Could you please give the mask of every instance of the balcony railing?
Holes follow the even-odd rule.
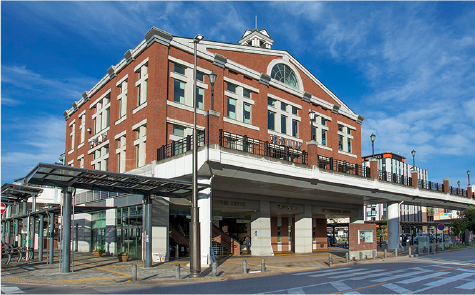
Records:
[[[264,156],[302,164],[308,165],[308,153],[288,146],[280,145],[270,142],[250,138],[245,135],[239,135],[226,132],[220,129],[219,142],[219,146],[231,149]]]
[[[171,142],[170,144],[164,145],[157,150],[157,159],[158,161],[181,154],[188,151],[193,150],[193,135],[189,135],[182,139],[175,141]],[[199,147],[204,146],[205,142],[205,136],[204,132],[198,132],[197,142]]]
[[[318,156],[318,167],[321,168],[345,173],[367,177],[370,177],[370,170],[367,166],[366,169],[360,165],[343,161],[336,159],[322,156]]]

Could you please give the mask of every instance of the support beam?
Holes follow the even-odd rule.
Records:
[[[393,250],[397,248],[399,243],[399,229],[400,225],[399,216],[399,203],[388,203],[387,207],[388,223],[387,221],[388,227],[388,250]]]
[[[14,244],[16,248],[17,247],[19,246],[19,220],[17,217],[15,220],[15,240]]]
[[[304,212],[295,216],[295,253],[312,253],[313,242],[312,239],[312,206],[309,204],[304,204]]]
[[[152,200],[150,195],[144,195],[144,207],[143,214],[144,222],[143,222],[145,234],[145,255],[144,259],[145,263],[145,268],[151,268],[152,266]]]
[[[269,256],[273,253],[271,241],[271,231],[270,208],[270,201],[260,201],[260,210],[255,212],[251,213],[251,254],[254,256]]]
[[[39,230],[38,249],[38,261],[40,261],[41,263],[43,256],[43,241],[44,223],[44,216],[41,214],[39,217]]]
[[[70,273],[70,261],[71,239],[71,219],[72,209],[71,204],[72,196],[71,192],[69,192],[67,186],[63,190],[63,204],[62,215],[63,213],[62,220],[62,239],[61,243],[62,249],[62,273]]]
[[[52,213],[50,213],[50,220],[49,225],[50,229],[49,240],[49,251],[48,262],[49,264],[53,264],[53,260],[54,242],[54,214]]]
[[[33,251],[32,259],[34,259],[34,255],[35,251],[34,252],[35,246],[35,235],[36,223],[36,219],[33,215],[32,218],[32,224],[30,232],[31,230],[30,241],[31,241],[30,248],[34,250]]]
[[[206,267],[211,266],[211,262],[209,258],[210,249],[211,245],[212,233],[212,192],[211,188],[207,188],[198,192],[199,223],[200,225],[200,250],[201,266]],[[198,181],[200,183],[212,184],[210,178],[199,178]],[[231,251],[234,249],[230,249]]]

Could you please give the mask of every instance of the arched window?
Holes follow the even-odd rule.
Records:
[[[295,75],[291,68],[284,64],[277,64],[272,68],[271,77],[271,78],[275,79],[288,85],[296,89],[300,89]]]

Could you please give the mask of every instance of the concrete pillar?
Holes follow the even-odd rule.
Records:
[[[260,210],[255,212],[251,214],[251,250],[253,256],[271,256],[273,253],[271,242],[271,231],[270,208],[270,201],[260,201]]]
[[[471,186],[467,186],[467,197],[470,199],[472,199],[472,192],[473,194],[472,190],[472,186],[470,185]]]
[[[312,253],[312,213],[312,209],[311,205],[307,204],[304,207],[304,212],[295,216],[295,253]]]
[[[145,251],[143,260],[145,261],[145,268],[152,268],[152,217],[153,219],[152,212],[152,200],[150,195],[144,195],[143,217],[144,221],[143,223],[145,236]]]
[[[398,247],[399,241],[399,229],[400,225],[399,216],[399,203],[388,203],[387,208],[388,221],[387,222],[388,226],[387,231],[388,229],[388,250],[392,250]]]
[[[44,218],[43,214],[40,214],[39,219],[39,231],[38,250],[38,261],[40,261],[41,263],[43,256],[43,244],[44,236],[43,238],[44,226]]]
[[[169,202],[168,198],[159,197],[157,196],[153,202],[152,207],[152,253],[157,253],[166,254],[168,258],[170,253],[169,246]]]
[[[70,261],[71,239],[71,221],[72,205],[71,207],[72,201],[72,194],[68,190],[68,188],[63,188],[63,198],[62,221],[62,239],[61,243],[62,251],[62,273],[70,273]]]
[[[32,216],[32,225],[30,231],[31,232],[30,236],[30,240],[29,247],[33,249],[33,254],[32,259],[34,258],[35,240],[35,234],[36,224],[36,220],[35,216]]]
[[[117,209],[110,209],[106,211],[106,218],[105,241],[105,252],[111,255],[118,254],[116,251],[116,225],[117,213]],[[106,202],[106,206],[114,206],[114,198],[110,198],[105,200]],[[79,236],[79,227],[77,233]],[[79,244],[79,241],[76,243]],[[78,224],[75,225],[78,226]]]
[[[370,177],[373,178],[378,178],[378,160],[376,159],[369,159],[370,165]]]
[[[200,233],[201,239],[200,244],[201,266],[211,266],[211,261],[209,256],[210,252],[212,235],[212,188],[207,188],[203,190],[198,192],[199,221],[200,225]],[[198,183],[209,184],[211,183],[210,178],[198,178]]]
[[[449,178],[444,178],[443,181],[443,192],[448,193],[449,193]]]
[[[419,185],[418,178],[418,172],[416,170],[412,170],[411,173],[412,183],[412,187],[416,187],[416,189]]]
[[[220,114],[218,111],[212,110],[208,110],[205,115],[207,118],[208,128],[206,128],[206,142],[210,144],[219,144],[219,138],[220,120]],[[215,108],[216,110],[216,104],[214,104]]]
[[[53,264],[53,260],[54,242],[54,214],[52,213],[50,213],[49,228],[50,226],[49,241],[49,247],[48,252],[49,250],[48,257],[48,262],[49,264]]]
[[[313,165],[318,166],[318,153],[317,149],[318,145],[317,141],[313,140],[306,142],[308,154],[308,165]]]

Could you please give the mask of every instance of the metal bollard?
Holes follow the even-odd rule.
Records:
[[[440,247],[436,246],[435,247],[435,252],[437,253],[438,252],[438,248]]]
[[[429,253],[432,253],[432,246],[429,246]]]
[[[384,257],[386,260],[387,256],[387,249],[385,249],[384,252]]]
[[[132,279],[130,280],[135,281],[137,280],[137,265],[133,265],[132,268]]]
[[[427,249],[426,251],[426,246],[424,246],[423,251],[423,253],[426,253]]]
[[[261,272],[266,272],[265,261],[265,259],[262,259],[261,262]]]
[[[243,260],[242,264],[243,266],[243,274],[247,274],[247,265],[246,260]]]
[[[329,254],[329,267],[333,266],[332,265],[332,254]]]
[[[180,264],[176,264],[175,267],[175,279],[180,279]]]
[[[359,261],[362,261],[363,257],[363,253],[361,252],[359,252]]]
[[[376,252],[377,251],[373,250],[373,260],[376,260]]]
[[[178,260],[179,256],[179,246],[177,243],[175,253],[175,258],[177,258]]]
[[[412,247],[409,247],[408,252],[409,257],[413,256],[412,255],[411,251],[412,253],[411,248]]]
[[[347,251],[345,254],[345,260],[346,262],[344,263],[348,263],[349,261],[349,254]]]
[[[216,262],[213,262],[212,267],[212,276],[215,277],[217,276],[217,266]]]
[[[397,247],[396,249],[395,247],[394,254],[395,252],[395,257],[397,257],[398,251]]]

